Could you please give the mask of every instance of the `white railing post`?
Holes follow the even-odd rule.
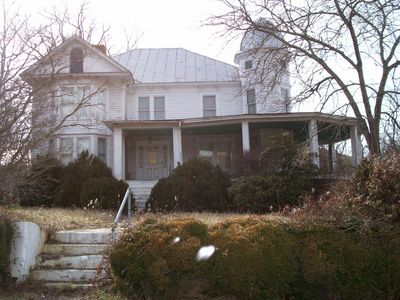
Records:
[[[126,204],[127,201],[128,203],[128,226],[132,225],[131,224],[131,191],[129,186],[125,194],[122,202],[119,208],[118,212],[112,226],[111,232],[112,230],[112,241],[115,241],[116,234],[115,231],[116,228],[120,218],[122,214],[122,212]]]

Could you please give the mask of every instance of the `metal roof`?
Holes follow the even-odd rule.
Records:
[[[238,67],[204,56],[182,48],[148,48],[146,49],[136,49],[114,56],[113,59],[131,72],[135,81],[143,83],[171,83],[194,82],[216,82],[239,81]]]

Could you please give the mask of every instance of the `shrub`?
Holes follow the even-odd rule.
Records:
[[[112,269],[117,278],[117,287],[126,293],[136,293],[139,291],[147,291],[150,295],[156,299],[176,299],[183,290],[188,289],[187,283],[190,278],[200,278],[203,271],[202,265],[197,264],[194,258],[199,247],[206,242],[208,236],[207,231],[207,226],[201,222],[191,219],[182,219],[168,222],[145,222],[125,233],[113,248],[109,257]],[[181,240],[178,242],[174,241],[177,237]]]
[[[243,212],[263,213],[273,210],[278,210],[288,205],[298,205],[299,196],[311,191],[313,184],[312,179],[316,172],[316,167],[312,165],[307,157],[305,157],[302,145],[296,144],[292,137],[288,134],[272,136],[268,147],[259,153],[257,160],[253,151],[245,157],[245,169],[248,176],[240,177],[229,189],[229,194],[232,199],[233,205],[233,209]],[[252,176],[249,174],[257,174]]]
[[[61,178],[63,167],[59,160],[52,156],[47,155],[45,156],[40,156],[34,159],[27,172],[23,177],[22,182],[18,187],[18,196],[20,205],[25,206],[42,206],[49,207],[54,206],[55,198],[59,185],[61,184],[62,178]]]
[[[128,187],[127,183],[121,180],[118,180],[113,177],[102,177],[98,178],[91,178],[86,181],[82,186],[80,197],[80,203],[90,203],[92,200],[92,207],[100,207],[104,209],[114,209],[119,208],[121,202],[123,198]]]
[[[312,182],[311,173],[305,169],[295,167],[289,170],[279,172],[273,175],[261,176],[245,176],[234,182],[232,186],[228,190],[229,194],[232,199],[232,208],[240,212],[264,213],[273,210],[279,210],[286,206],[298,205],[299,198],[303,193],[311,192]]]
[[[397,228],[383,236],[365,231],[345,231],[325,222],[313,223],[293,223],[252,216],[253,217],[232,219],[209,227],[198,221],[191,219],[174,219],[167,221],[149,220],[126,232],[114,246],[110,255],[111,267],[116,277],[119,288],[127,293],[138,292],[155,299],[176,299],[179,294],[183,299],[204,298],[215,296],[229,296],[235,299],[396,299],[400,297],[400,236]],[[196,262],[194,258],[200,246],[213,245],[218,249],[207,261]],[[187,296],[196,281],[196,295]],[[176,243],[176,236],[181,239]]]
[[[148,201],[145,208],[155,211],[223,211],[228,209],[230,201],[228,196],[227,189],[231,184],[229,176],[218,166],[214,166],[205,159],[198,158],[194,158],[175,168],[170,176],[159,181],[152,190]]]
[[[5,285],[9,278],[10,250],[11,252],[11,242],[13,234],[13,228],[11,222],[4,216],[0,214],[0,286]]]
[[[70,163],[63,169],[62,176],[62,182],[56,195],[55,205],[63,207],[85,207],[93,200],[98,199],[98,208],[107,208],[116,207],[117,196],[125,193],[127,185],[113,178],[112,172],[110,168],[96,156],[90,155],[87,151],[81,153],[78,159]]]
[[[347,189],[347,194],[352,200],[352,205],[359,207],[362,213],[374,218],[386,218],[394,222],[400,222],[400,152],[393,151],[388,153],[381,157],[372,157],[363,161],[358,168]]]

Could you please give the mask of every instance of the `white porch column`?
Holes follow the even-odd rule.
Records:
[[[174,163],[174,167],[177,167],[179,161],[181,163],[183,162],[182,149],[182,145],[181,128],[179,127],[174,127],[173,130],[173,151]]]
[[[123,140],[122,129],[120,128],[114,128],[113,132],[114,158],[114,176],[118,179],[123,179]]]
[[[355,125],[350,127],[350,133],[351,140],[352,156],[352,165],[355,167],[361,162],[362,158],[362,152],[361,135],[360,135],[358,127]]]
[[[330,144],[329,145],[329,160],[330,164],[331,172],[334,173],[337,171],[337,154],[334,145],[334,143]]]
[[[243,153],[246,153],[250,151],[250,139],[249,128],[249,124],[247,121],[243,121],[241,124],[242,130],[242,141]]]
[[[311,162],[319,168],[320,167],[319,154],[318,134],[318,130],[317,121],[313,119],[309,121],[309,137],[310,141],[309,150],[311,157]]]

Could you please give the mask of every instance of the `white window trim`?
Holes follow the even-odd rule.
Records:
[[[108,165],[108,140],[107,136],[103,136],[99,135],[98,136],[94,136],[95,140],[95,149],[94,153],[99,157],[99,148],[98,143],[99,139],[104,139],[105,141],[105,158],[104,162]]]
[[[62,110],[63,106],[62,102],[63,100],[63,89],[68,89],[72,88],[74,94],[80,88],[89,87],[90,89],[90,94],[95,93],[93,92],[99,88],[91,83],[81,83],[77,85],[71,85],[71,84],[59,86],[58,85],[57,92],[60,96],[59,95],[58,108],[58,114],[61,120],[65,117],[63,114]],[[79,115],[79,111],[66,118],[69,122],[73,121],[77,121],[75,119],[82,117],[80,116]],[[82,109],[90,109],[92,104],[93,105],[97,104],[98,103],[94,103],[93,104],[94,94],[90,99],[89,106],[88,106]],[[78,102],[78,98],[74,97],[73,110],[75,109],[81,99],[80,98]],[[84,120],[88,120],[91,118],[82,118],[82,122]],[[106,110],[107,108],[107,102],[106,104]]]
[[[255,87],[253,87],[248,89],[247,89],[245,93],[245,98],[246,110],[247,114],[250,114],[249,110],[248,95],[248,91],[253,90],[254,90],[254,95],[255,99],[254,103],[255,107],[255,114],[258,114],[257,96],[257,91]]]
[[[147,97],[149,101],[149,119],[147,120],[151,120],[152,119],[151,110],[151,95],[145,94],[141,94],[137,96],[137,120],[142,121],[146,121],[146,119],[140,119],[140,111],[141,113],[139,99]]]
[[[215,98],[215,116],[219,116],[218,102],[219,96],[217,93],[212,93],[212,92],[210,93],[202,93],[201,96],[201,101],[200,99],[201,107],[201,117],[204,117],[204,100],[203,100],[205,96],[214,96]]]
[[[169,117],[167,117],[168,109],[168,104],[167,95],[165,94],[158,94],[142,93],[144,94],[139,94],[136,99],[137,105],[137,112],[136,110],[137,116],[137,120],[141,121],[140,116],[139,102],[139,98],[144,97],[148,97],[149,99],[149,119],[147,120],[156,120],[155,117],[155,111],[154,98],[157,97],[164,97],[165,117],[164,121],[165,120]]]

